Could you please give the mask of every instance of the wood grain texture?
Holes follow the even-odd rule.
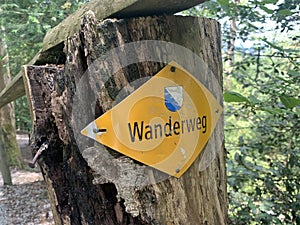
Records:
[[[144,166],[99,144],[82,146],[83,137],[76,137],[76,132],[84,127],[88,121],[81,121],[78,127],[74,127],[74,109],[81,115],[92,113],[94,119],[111,108],[122,90],[130,87],[127,95],[140,85],[133,85],[134,81],[141,78],[154,75],[166,65],[163,61],[147,61],[136,63],[123,67],[111,76],[111,63],[100,59],[112,49],[127,43],[145,40],[157,40],[171,42],[189,49],[202,59],[212,73],[201,78],[203,83],[213,91],[222,86],[222,68],[219,25],[216,21],[202,18],[167,16],[144,17],[123,19],[109,19],[98,22],[93,13],[89,13],[84,17],[80,32],[75,34],[64,43],[65,62],[63,67],[51,66],[28,66],[25,70],[27,91],[32,106],[34,126],[34,134],[33,147],[35,151],[45,141],[49,142],[49,148],[42,156],[39,161],[47,185],[56,224],[165,224],[169,225],[192,224],[227,224],[227,205],[225,151],[223,142],[223,122],[219,123],[213,136],[202,154],[180,179],[171,177],[155,182],[160,173],[152,169],[145,178],[151,180],[148,185],[126,186],[126,179],[137,176]],[[74,100],[74,96],[80,88],[79,83],[81,79],[85,80],[86,90],[95,90],[98,84],[102,90],[87,91],[84,99]],[[167,48],[154,48],[157,55],[162,59],[169,53]],[[214,153],[207,166],[201,164],[204,153]],[[96,82],[88,74],[94,71],[101,71],[101,76],[96,77]],[[191,59],[183,52],[177,59],[182,61]],[[223,93],[216,91],[212,93],[221,101]],[[113,59],[117,62],[124,60],[121,53]],[[136,49],[133,55],[143,53],[147,49]],[[88,104],[95,100],[96,104]],[[206,74],[198,71],[199,74]]]
[[[0,108],[15,100],[20,97],[24,96],[25,92],[22,75],[21,73],[13,79],[12,80],[0,93]]]
[[[137,16],[159,15],[166,14],[172,14],[194,6],[201,3],[206,0],[159,0],[161,1],[155,0],[94,0],[87,3],[81,8],[76,11],[76,12],[69,16],[57,26],[50,31],[45,37],[43,43],[43,51],[47,50],[65,41],[69,37],[75,33],[79,31],[83,15],[89,11],[93,11],[97,19],[104,19],[109,17],[114,18],[116,17],[121,18]]]

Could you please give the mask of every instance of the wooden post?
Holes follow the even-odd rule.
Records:
[[[102,64],[95,67],[93,63],[100,59],[113,48],[126,43],[144,40],[157,40],[171,42],[191,50],[205,62],[212,72],[212,76],[205,78],[206,85],[222,85],[222,67],[220,47],[220,29],[218,23],[210,19],[172,16],[144,17],[124,19],[109,19],[97,22],[92,13],[88,13],[84,18],[80,32],[69,38],[64,44],[64,53],[66,57],[65,65],[25,66],[25,80],[27,92],[32,108],[34,127],[33,150],[37,151],[40,146],[46,142],[49,146],[43,153],[39,160],[43,175],[46,182],[56,224],[165,224],[169,225],[190,224],[227,224],[227,203],[225,161],[225,150],[223,145],[218,146],[216,139],[222,139],[223,131],[222,122],[217,135],[213,140],[214,144],[207,144],[205,152],[214,152],[214,148],[221,148],[213,161],[209,163],[207,168],[200,171],[201,157],[197,159],[187,172],[180,178],[168,177],[158,182],[149,182],[146,186],[134,187],[124,187],[119,179],[108,181],[107,177],[101,177],[101,168],[97,169],[97,165],[109,164],[116,165],[113,172],[124,175],[121,167],[116,166],[125,162],[130,168],[138,168],[139,164],[125,157],[104,148],[100,145],[91,146],[87,151],[95,153],[89,156],[86,149],[79,147],[80,138],[76,137],[79,127],[73,128],[74,118],[72,114],[75,106],[81,110],[82,115],[95,110],[94,118],[109,110],[119,91],[136,79],[155,75],[165,64],[161,62],[146,62],[136,63],[120,70],[104,83],[105,77],[109,75],[109,64]],[[88,80],[89,90],[94,90],[93,86],[103,84],[104,89],[95,96],[93,92],[87,94],[90,99],[97,97],[97,106],[81,108],[80,102],[73,102],[79,79],[89,79],[86,70],[92,68],[96,70],[101,70],[102,75],[96,83]],[[105,158],[104,151],[109,151],[114,158]],[[157,54],[163,57],[165,49],[157,49]],[[135,49],[137,54],[145,49]],[[116,61],[124,60],[117,56]],[[186,58],[183,53],[179,57]],[[218,100],[223,96],[217,96]],[[135,171],[131,169],[130,173]]]

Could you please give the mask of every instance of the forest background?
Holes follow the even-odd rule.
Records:
[[[300,167],[300,70],[300,5],[298,0],[212,0],[181,13],[180,15],[203,16],[219,20],[222,27],[222,38],[224,70],[225,130],[226,139],[229,206],[230,224],[300,224],[300,185],[299,181]],[[9,60],[2,69],[9,69],[13,77],[20,71],[21,65],[27,64],[42,46],[43,37],[49,30],[82,5],[86,1],[68,0],[51,1],[47,0],[1,0],[0,9],[0,23],[1,27],[0,40],[7,45],[5,57],[9,56]],[[22,97],[14,102],[15,112],[15,121],[17,130],[30,132],[31,128],[30,114],[28,108],[26,97]],[[11,155],[10,166],[18,165]],[[5,60],[3,55],[0,60]]]

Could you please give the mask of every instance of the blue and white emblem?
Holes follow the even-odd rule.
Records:
[[[165,87],[164,92],[165,100],[165,104],[169,111],[175,112],[179,110],[182,106],[183,102],[183,87],[181,86],[172,86],[168,87]]]

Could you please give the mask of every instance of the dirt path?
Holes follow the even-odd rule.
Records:
[[[0,173],[0,225],[50,225],[54,224],[51,210],[42,176],[38,169],[31,170],[19,170],[15,169],[11,171],[12,173],[13,186],[3,186],[2,178]],[[21,148],[21,152],[24,160],[28,162],[31,158],[31,153],[28,144],[28,138],[18,137],[18,142]]]

